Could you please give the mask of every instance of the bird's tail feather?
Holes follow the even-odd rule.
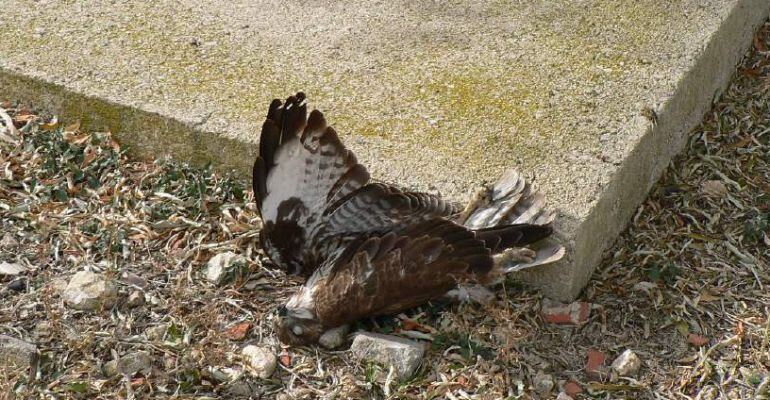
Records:
[[[565,253],[564,247],[553,238],[551,225],[555,217],[554,213],[548,206],[544,195],[533,189],[523,176],[514,170],[507,170],[497,183],[480,191],[457,218],[457,222],[475,231],[478,237],[484,240],[495,254],[511,247],[527,247],[531,249],[534,256],[508,259],[501,259],[500,272],[507,273],[552,263],[561,259]]]

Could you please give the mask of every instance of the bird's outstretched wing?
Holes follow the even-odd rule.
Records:
[[[355,155],[342,144],[334,129],[328,126],[322,113],[316,110],[307,115],[306,99],[304,93],[297,93],[283,103],[276,99],[270,105],[260,138],[259,153],[253,168],[253,188],[257,205],[263,220],[263,228],[260,235],[263,248],[273,262],[295,273],[309,274],[335,251],[337,242],[346,242],[360,234],[402,229],[409,223],[435,216],[447,216],[459,210],[435,196],[419,193],[403,192],[394,187],[378,183],[369,184],[369,174],[364,166],[358,163]]]
[[[494,267],[490,250],[482,239],[477,238],[475,233],[448,220],[436,218],[414,224],[408,227],[401,233],[389,232],[383,235],[361,238],[355,243],[351,244],[336,262],[317,271],[305,285],[308,293],[312,293],[316,316],[324,326],[333,327],[352,322],[364,317],[392,313],[413,307],[440,296],[452,288],[460,281],[485,275]]]
[[[263,220],[262,244],[269,257],[276,263],[296,273],[302,272],[303,260],[310,248],[309,236],[322,225],[322,214],[327,206],[368,183],[369,175],[365,168],[358,163],[354,154],[345,148],[332,128],[328,126],[322,113],[313,110],[308,119],[305,94],[299,93],[290,97],[283,103],[277,99],[272,102],[262,129],[259,146],[259,154],[253,166],[253,188],[257,205]]]

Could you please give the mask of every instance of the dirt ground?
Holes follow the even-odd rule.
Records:
[[[362,321],[357,328],[400,335],[419,330],[431,345],[420,368],[410,381],[394,383],[380,365],[354,362],[347,352],[310,348],[282,348],[272,335],[272,315],[301,281],[270,268],[257,244],[259,222],[248,183],[162,159],[151,164],[132,161],[106,133],[82,132],[74,121],[56,121],[8,102],[2,105],[18,129],[0,136],[0,262],[17,263],[28,269],[19,275],[0,275],[0,333],[33,343],[42,355],[32,369],[7,367],[0,359],[0,398],[236,398],[380,398],[519,399],[554,398],[563,390],[577,398],[632,399],[770,399],[770,95],[770,25],[759,32],[725,93],[690,136],[685,152],[671,164],[577,300],[591,305],[590,317],[578,327],[548,324],[541,313],[542,295],[511,280],[496,288],[496,298],[490,305],[433,303],[400,315]],[[62,296],[70,276],[84,268],[100,273],[118,286],[117,304],[99,311],[79,311],[65,305]],[[268,380],[241,373],[241,349],[250,343],[272,348],[281,362]],[[203,278],[203,269],[213,254],[233,250],[248,260],[225,285],[215,286]],[[627,348],[633,350],[643,362],[639,374],[629,377],[610,377],[608,364]],[[140,353],[147,355],[148,369],[128,375],[114,372],[115,360],[131,358]],[[596,374],[585,370],[589,351],[607,358]],[[548,376],[556,385],[547,390]]]

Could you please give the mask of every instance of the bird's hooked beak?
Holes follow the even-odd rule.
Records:
[[[274,324],[274,330],[282,343],[290,345],[305,345],[317,343],[324,330],[322,324],[313,318],[304,318],[304,315],[300,316],[284,305],[277,310],[278,317]]]

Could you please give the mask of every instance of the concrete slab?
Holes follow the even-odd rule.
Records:
[[[376,1],[161,0],[152,2],[106,1],[4,0],[0,23],[0,98],[30,102],[58,113],[63,119],[81,118],[86,127],[110,130],[139,157],[170,155],[195,162],[207,161],[248,174],[255,150],[254,143],[268,100],[300,90],[307,91],[312,105],[322,109],[350,147],[378,178],[462,200],[482,180],[493,180],[507,167],[516,167],[533,177],[559,210],[559,232],[570,250],[564,264],[522,274],[523,279],[542,287],[548,295],[564,301],[578,295],[604,251],[612,243],[672,156],[682,147],[684,137],[725,84],[757,25],[768,16],[770,0],[660,0]],[[657,124],[642,115],[654,110]]]

